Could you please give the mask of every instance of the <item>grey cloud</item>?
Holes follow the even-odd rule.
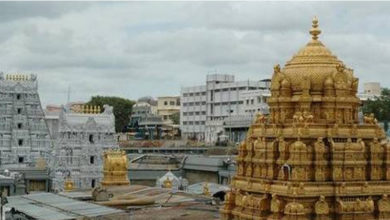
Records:
[[[32,17],[41,17],[54,18],[65,14],[71,11],[75,11],[83,9],[89,5],[89,3],[83,2],[0,2],[0,22],[8,22],[14,20],[18,20],[27,18]]]
[[[382,86],[390,86],[390,79],[386,76],[390,54],[389,25],[387,21],[390,17],[390,3],[346,2],[220,2],[93,2],[86,3],[72,2],[45,3],[28,2],[6,3],[0,2],[0,67],[3,72],[37,72],[43,104],[66,102],[67,86],[71,86],[73,100],[86,100],[92,95],[118,95],[133,99],[147,95],[157,96],[179,94],[180,87],[200,84],[204,82],[207,73],[217,72],[235,74],[238,80],[258,80],[270,76],[274,64],[279,63],[283,65],[302,47],[310,40],[309,30],[311,25],[311,18],[315,15],[319,16],[322,32],[320,38],[335,54],[349,66],[355,69],[355,74],[363,81],[381,79]]]

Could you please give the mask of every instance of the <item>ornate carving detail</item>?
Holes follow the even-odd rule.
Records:
[[[374,201],[378,200],[377,195],[387,193],[390,189],[390,144],[385,146],[380,143],[386,138],[384,131],[377,124],[375,117],[371,114],[364,118],[364,124],[360,124],[358,116],[360,101],[356,95],[359,80],[354,77],[353,70],[347,67],[318,40],[318,19],[313,19],[312,40],[286,63],[285,67],[275,66],[271,84],[271,97],[267,100],[270,107],[269,124],[263,115],[258,115],[253,125],[249,128],[246,145],[240,145],[237,161],[237,172],[233,187],[242,189],[245,199],[244,206],[232,208],[230,219],[265,219],[269,220],[312,219],[320,220],[338,218],[370,219],[378,214],[374,210]],[[258,209],[258,195],[272,195],[269,204],[269,210],[262,209],[261,215]],[[381,207],[390,206],[386,196],[380,199]],[[390,219],[390,212],[378,212],[382,219]],[[329,202],[337,199],[336,205]],[[263,199],[264,204],[269,200]]]
[[[326,201],[325,202],[325,197],[321,195],[318,201],[316,202],[315,207],[315,213],[318,215],[328,215],[329,213],[329,207]]]

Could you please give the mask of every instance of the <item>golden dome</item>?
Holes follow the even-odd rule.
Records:
[[[312,40],[304,47],[298,51],[298,53],[293,56],[291,60],[287,62],[282,72],[289,78],[292,85],[292,89],[294,92],[301,91],[300,86],[301,81],[307,76],[311,83],[311,91],[321,91],[323,88],[323,83],[325,79],[330,75],[336,71],[336,66],[343,63],[327,48],[326,48],[322,42],[318,40],[318,35],[322,32],[318,27],[318,22],[317,17],[313,19],[312,29],[309,31],[312,36]]]

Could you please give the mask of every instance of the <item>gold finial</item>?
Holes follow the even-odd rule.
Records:
[[[71,176],[68,176],[65,181],[64,184],[64,191],[67,191],[68,192],[73,190],[74,188],[74,184],[71,178],[69,177]]]
[[[318,18],[315,16],[312,21],[312,27],[310,31],[311,36],[312,34],[312,38],[313,40],[317,40],[318,39],[318,35],[322,32],[321,31],[318,27],[319,26],[318,23]]]

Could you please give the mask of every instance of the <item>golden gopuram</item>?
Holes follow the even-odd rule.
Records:
[[[237,172],[232,181],[232,190],[226,194],[225,204],[221,211],[221,219],[294,220],[355,220],[390,219],[390,199],[386,193],[390,193],[390,146],[386,141],[386,137],[373,115],[364,116],[364,121],[359,123],[358,114],[361,100],[356,96],[358,88],[358,78],[354,77],[353,71],[331,53],[318,38],[321,32],[318,26],[318,20],[314,17],[310,33],[312,39],[281,69],[279,65],[275,65],[271,85],[271,96],[268,100],[270,116],[259,115],[249,129],[246,140],[240,145],[237,160]]]
[[[126,154],[125,151],[117,150],[109,150],[104,152],[103,157],[104,162],[103,167],[103,179],[100,184],[104,187],[110,186],[129,185],[130,183],[128,177],[128,159]]]

